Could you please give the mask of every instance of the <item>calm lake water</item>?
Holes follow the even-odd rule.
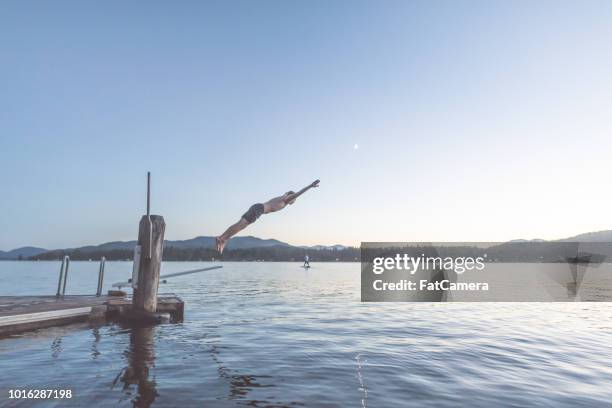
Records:
[[[612,303],[360,303],[360,264],[315,264],[307,271],[292,263],[223,263],[223,269],[175,278],[159,288],[161,292],[179,294],[185,301],[185,322],[135,330],[114,325],[91,327],[86,324],[46,329],[0,340],[0,406],[82,407],[86,406],[223,407],[245,406],[258,407],[452,407],[539,406],[543,407],[612,406]],[[31,294],[47,295],[56,293],[59,262],[0,262],[0,295]],[[72,262],[66,294],[94,294],[97,282],[97,262]],[[39,402],[7,399],[9,388],[42,389],[71,389],[75,397],[69,400]],[[128,278],[131,273],[131,262],[107,262],[105,286]],[[165,263],[162,274],[203,267],[206,263]]]

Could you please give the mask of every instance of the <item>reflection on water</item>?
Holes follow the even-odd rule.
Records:
[[[92,334],[94,338],[91,349],[91,354],[93,360],[97,359],[100,355],[101,354],[98,348],[101,338],[99,327],[93,327],[92,332]]]
[[[133,407],[142,408],[150,407],[159,395],[157,388],[157,383],[152,373],[155,368],[155,336],[156,326],[144,327],[124,328],[129,334],[129,346],[123,353],[126,364],[113,379],[111,386],[111,391],[119,384],[122,395],[118,402],[131,401]],[[230,369],[225,366],[221,358],[221,338],[216,338],[209,343],[208,354],[217,371],[219,379],[226,382],[228,386],[227,401],[238,401],[252,407],[285,408],[305,405],[299,402],[280,403],[266,399],[254,399],[249,397],[249,393],[255,389],[273,388],[273,376],[265,375],[239,374],[240,367]],[[92,350],[96,350],[100,337],[98,327],[91,330],[94,334]],[[96,359],[99,355],[98,351],[97,354],[92,354],[92,359]]]
[[[115,325],[96,326],[78,325],[40,330],[0,341],[0,407],[30,407],[32,401],[3,399],[10,388],[71,389],[76,397],[54,403],[62,407],[241,407],[351,406],[370,407],[482,407],[501,406],[574,407],[610,406],[612,398],[612,308],[609,304],[579,303],[360,303],[360,265],[334,264],[314,265],[307,273],[294,264],[225,264],[224,269],[202,276],[170,282],[161,289],[178,294],[186,301],[184,323],[132,328]],[[166,273],[199,267],[181,263],[165,265]],[[587,274],[579,284],[578,295],[583,295],[593,280]],[[551,282],[552,290],[567,290],[555,282]],[[43,268],[29,274],[48,272]]]
[[[154,339],[155,327],[135,327],[131,329],[129,339],[129,346],[123,353],[127,364],[119,373],[112,382],[112,389],[118,382],[122,383],[122,390],[125,397],[131,399],[134,407],[141,408],[145,408],[151,406],[158,395],[155,379],[150,377],[150,370],[154,367],[155,359],[155,348]]]
[[[52,341],[51,345],[52,357],[53,358],[55,359],[59,357],[62,350],[62,337],[57,337]]]
[[[261,380],[268,381],[274,380],[271,376],[263,375],[258,376],[241,374],[232,374],[230,370],[224,366],[223,362],[220,358],[219,344],[221,339],[215,339],[210,345],[209,352],[212,360],[217,366],[217,370],[220,379],[228,380],[229,386],[228,400],[244,400],[248,406],[259,407],[276,407],[281,408],[302,405],[301,403],[293,402],[289,404],[275,404],[270,401],[253,399],[248,398],[249,392],[257,388],[264,388],[273,387],[273,384],[262,384]]]

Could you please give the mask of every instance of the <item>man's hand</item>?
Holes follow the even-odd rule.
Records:
[[[295,199],[296,199],[305,192],[311,188],[315,188],[319,186],[319,184],[320,180],[317,179],[309,185],[305,187],[296,193],[294,193],[285,198],[285,202],[292,204]]]

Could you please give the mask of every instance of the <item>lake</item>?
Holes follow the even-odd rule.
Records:
[[[160,286],[160,293],[177,293],[185,302],[185,318],[182,323],[132,329],[113,324],[95,327],[83,324],[41,330],[0,340],[0,407],[27,406],[83,407],[90,406],[187,407],[191,406],[312,407],[446,407],[538,406],[543,407],[612,406],[612,305],[608,303],[360,303],[360,265],[356,263],[314,263],[309,271],[294,263],[223,263],[223,269],[175,278]],[[0,262],[0,295],[50,295],[56,292],[60,262]],[[94,294],[97,283],[98,262],[71,262],[66,294]],[[72,399],[40,401],[8,399],[9,389],[72,389]],[[131,276],[131,262],[106,262],[105,290]],[[165,262],[162,274],[204,267],[211,263]]]

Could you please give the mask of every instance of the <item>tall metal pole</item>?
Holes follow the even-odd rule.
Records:
[[[157,308],[157,296],[162,258],[163,248],[163,242],[165,230],[165,223],[162,216],[150,214],[150,174],[148,171],[147,176],[147,214],[142,217],[139,226],[138,244],[142,249],[142,255],[138,267],[138,284],[134,291],[133,303],[135,312],[140,312],[155,313]]]
[[[147,219],[148,237],[148,242],[146,246],[146,250],[144,253],[146,259],[151,259],[153,250],[152,248],[153,244],[153,225],[150,214],[150,172],[147,172],[147,211],[146,215]]]
[[[150,179],[151,173],[149,172],[147,172],[147,208],[146,206],[147,211],[146,213],[149,218],[150,215]]]

